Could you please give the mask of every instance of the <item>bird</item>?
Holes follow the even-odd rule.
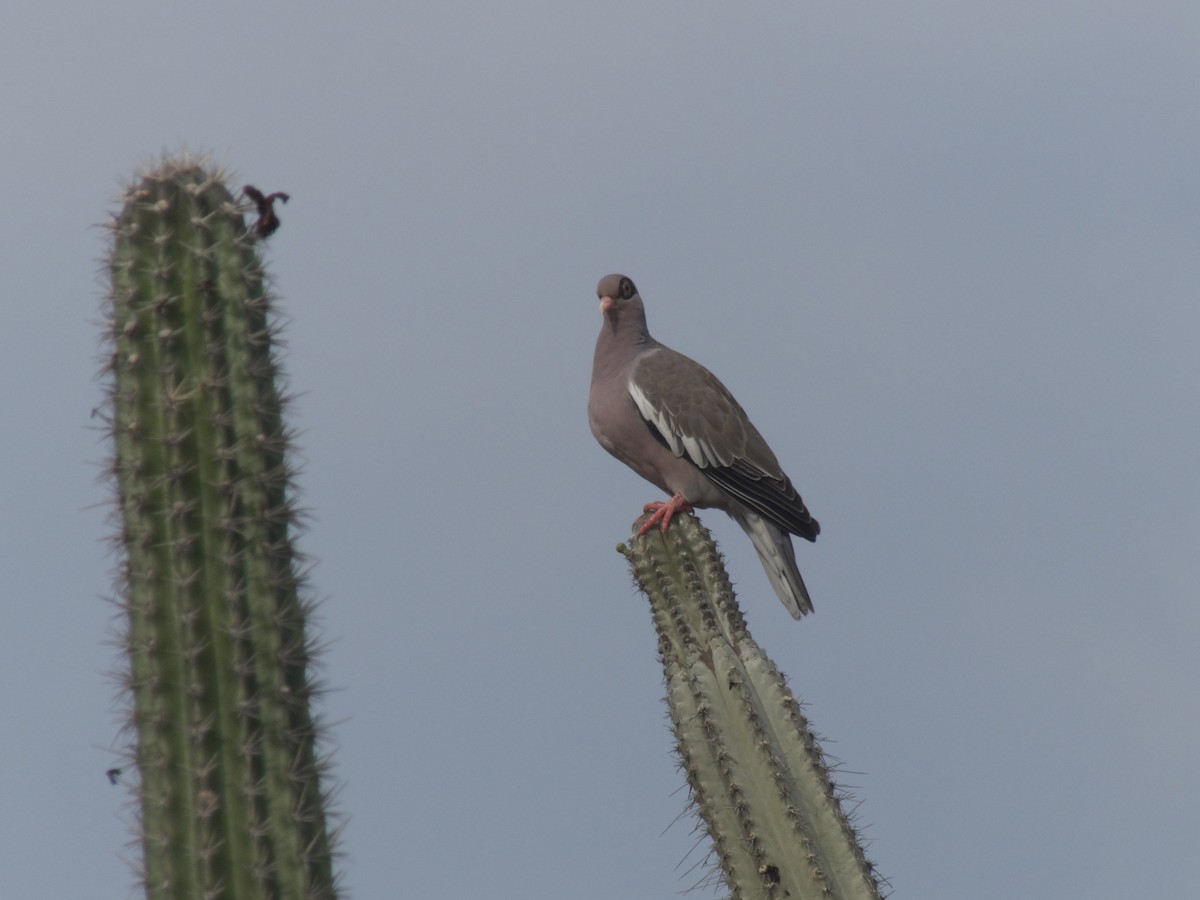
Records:
[[[704,366],[653,339],[648,330],[643,301],[633,281],[623,274],[609,274],[599,281],[596,292],[603,321],[596,343],[588,401],[590,431],[605,450],[670,496],[670,500],[647,503],[643,511],[651,514],[638,531],[646,535],[657,523],[665,534],[673,515],[695,508],[718,508],[729,514],[747,533],[781,602],[796,620],[813,611],[811,599],[797,565],[791,535],[814,542],[821,529],[768,445],[729,390]]]

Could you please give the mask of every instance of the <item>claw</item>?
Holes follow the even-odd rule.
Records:
[[[653,513],[641,527],[638,532],[639,536],[644,535],[656,524],[660,524],[661,532],[665,534],[668,530],[671,518],[678,512],[693,512],[693,506],[683,498],[682,493],[676,493],[669,501],[655,501],[644,505],[644,513]]]

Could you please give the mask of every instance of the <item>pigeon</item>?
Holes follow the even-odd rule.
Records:
[[[610,273],[596,286],[603,322],[596,344],[588,404],[589,425],[604,449],[672,497],[644,505],[650,516],[638,533],[645,534],[657,523],[665,534],[673,515],[696,507],[723,509],[747,532],[782,603],[796,620],[814,609],[797,565],[790,534],[814,541],[821,530],[769,447],[727,388],[702,365],[656,341],[648,332],[643,302],[631,278]]]

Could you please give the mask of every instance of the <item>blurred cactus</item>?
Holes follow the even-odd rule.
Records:
[[[628,558],[637,584],[650,601],[667,688],[667,700],[681,764],[689,784],[692,802],[707,827],[724,881],[734,898],[813,900],[879,900],[879,882],[843,809],[821,750],[782,674],[751,638],[711,534],[692,516],[676,516],[665,536],[656,527],[644,536],[634,535],[629,545],[617,548]]]
[[[115,450],[111,471],[119,517],[119,601],[122,607],[131,763],[138,792],[142,877],[147,898],[298,898],[329,900],[336,896],[317,724],[313,715],[312,647],[305,629],[311,603],[293,539],[298,514],[291,500],[286,431],[272,345],[276,334],[256,235],[225,183],[225,175],[204,160],[180,155],[140,172],[121,198],[123,206],[110,223],[107,386],[111,403],[108,414]]]

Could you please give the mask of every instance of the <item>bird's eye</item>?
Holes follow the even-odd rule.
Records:
[[[629,299],[636,293],[636,289],[632,281],[628,278],[622,278],[619,291],[622,299]]]

